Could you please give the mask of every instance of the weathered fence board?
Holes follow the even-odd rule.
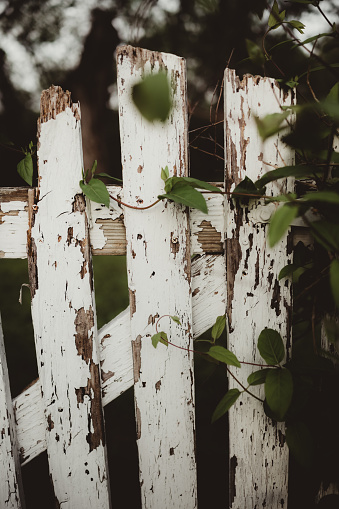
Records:
[[[0,258],[26,258],[27,254],[28,204],[28,193],[34,194],[34,189],[20,188],[0,188]],[[89,215],[90,241],[93,255],[126,255],[126,238],[123,208],[111,198],[110,209],[93,201],[88,204]],[[208,203],[209,212],[208,217],[197,209],[190,210],[191,255],[207,253],[223,253],[223,242],[225,230],[224,222],[224,197],[219,194],[214,194],[203,193]],[[107,186],[110,194],[116,198],[121,197],[122,188],[118,186]]]
[[[191,352],[160,344],[156,350],[152,346],[151,335],[155,333],[155,321],[164,315],[178,315],[182,325],[177,325],[166,316],[159,327],[166,330],[170,341],[182,348],[192,348],[192,329],[191,274],[188,215],[184,207],[162,202],[156,206],[143,212],[131,209],[125,210],[125,220],[127,244],[127,264],[130,299],[132,344],[133,348],[137,436],[142,504],[144,508],[195,508],[197,501],[196,486],[193,357]],[[124,202],[138,207],[154,202],[163,189],[163,183],[160,177],[161,167],[168,166],[171,175],[183,176],[187,174],[187,128],[185,67],[183,59],[173,55],[161,54],[130,47],[120,47],[117,51],[119,107],[123,173],[123,190]],[[171,85],[175,107],[166,122],[146,123],[134,105],[131,98],[132,86],[145,75],[160,70],[166,72]]]
[[[3,509],[25,509],[25,503],[21,475],[21,469],[19,460],[18,447],[12,400],[11,396],[3,334],[2,328],[1,317],[0,318],[0,507]]]
[[[88,227],[84,198],[79,187],[79,181],[82,177],[82,154],[79,104],[71,104],[69,93],[65,93],[58,87],[52,87],[42,95],[38,145],[39,183],[37,202],[33,207],[28,242],[28,257],[32,304],[32,315],[40,380],[45,413],[46,440],[50,473],[57,503],[64,508],[84,507],[107,508],[111,505],[106,456],[103,414],[101,400],[99,357],[97,349],[96,318]]]
[[[227,311],[229,334],[229,347],[241,361],[263,363],[256,346],[259,334],[266,326],[279,331],[288,349],[290,347],[291,321],[291,281],[278,282],[279,271],[291,258],[291,247],[288,234],[271,250],[266,243],[268,222],[272,209],[252,199],[246,206],[229,196],[226,207],[226,247]],[[237,509],[260,507],[278,508],[287,506],[288,458],[288,449],[285,444],[284,431],[282,425],[274,425],[264,414],[262,404],[245,393],[229,412],[230,476],[230,508]],[[290,94],[285,95],[271,79],[245,76],[242,83],[232,70],[225,70],[225,153],[226,164],[225,187],[230,192],[246,175],[254,181],[271,169],[273,165],[284,166],[292,163],[293,155],[277,136],[262,143],[253,117],[281,111],[279,105],[289,105],[293,101]],[[237,378],[247,387],[247,376],[257,368],[243,365],[240,369],[232,369]],[[293,188],[293,182],[284,182],[278,186],[274,184],[267,186],[266,194],[273,195]],[[264,399],[263,386],[253,388],[253,392]],[[237,383],[229,376],[229,388],[238,387]]]

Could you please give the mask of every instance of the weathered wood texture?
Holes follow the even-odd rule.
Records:
[[[130,328],[129,321],[130,309],[128,308],[98,331],[98,337],[100,350],[103,406],[109,403],[133,385],[133,367]],[[197,338],[213,326],[217,317],[224,313],[226,288],[224,258],[220,255],[204,255],[194,259],[192,263],[192,293],[193,337]],[[14,399],[14,408],[21,463],[26,464],[46,449],[45,429],[43,403],[41,396],[40,382],[39,379]]]
[[[165,329],[171,342],[183,348],[192,348],[192,321],[191,274],[188,215],[185,208],[172,203],[160,203],[156,206],[142,212],[131,209],[125,211],[128,280],[130,296],[131,330],[134,362],[135,404],[142,506],[150,509],[183,507],[187,509],[197,507],[195,451],[195,428],[193,354],[188,351],[162,345],[154,349],[151,342],[151,335],[155,333],[155,321],[164,315],[178,315],[182,325],[177,325],[167,317],[162,319],[160,330]],[[186,84],[184,60],[173,55],[156,53],[126,46],[117,49],[119,107],[123,173],[123,194],[125,202],[135,206],[147,205],[155,201],[164,187],[160,177],[161,167],[168,165],[170,175],[184,176],[187,172],[187,137]],[[171,86],[175,106],[166,122],[146,123],[134,105],[131,98],[132,86],[145,75],[160,70],[166,72]]]
[[[19,460],[18,447],[12,400],[11,396],[3,334],[2,328],[1,317],[0,318],[0,507],[3,509],[24,509],[25,505],[21,474],[21,469]]]
[[[291,241],[288,234],[271,250],[266,243],[268,221],[274,205],[267,207],[253,199],[246,207],[230,197],[226,205],[226,243],[227,311],[229,334],[229,347],[237,356],[239,360],[257,363],[263,363],[256,346],[259,334],[266,326],[279,331],[289,350],[291,327],[291,284],[289,280],[278,281],[279,270],[291,259]],[[283,427],[274,425],[266,417],[261,403],[245,393],[229,412],[230,482],[230,508],[237,509],[261,507],[279,508],[287,506],[288,454]],[[253,117],[281,111],[279,105],[289,105],[292,101],[291,95],[284,95],[274,81],[266,78],[245,76],[242,83],[232,70],[225,70],[225,149],[226,169],[225,182],[226,190],[231,191],[246,176],[255,180],[271,169],[273,165],[284,166],[292,163],[293,155],[282,142],[279,136],[269,138],[264,144],[261,140]],[[268,185],[266,194],[273,195],[293,188],[293,182],[281,181],[277,184]],[[255,368],[243,365],[241,369],[231,368],[235,375],[246,386],[247,377]],[[264,398],[263,387],[252,389],[259,397]],[[237,387],[237,383],[230,377],[229,388]]]
[[[28,238],[28,259],[32,304],[32,314],[38,366],[45,417],[45,430],[50,474],[58,507],[67,508],[83,507],[110,508],[110,500],[101,396],[99,357],[97,345],[97,331],[88,225],[85,203],[79,184],[82,173],[82,154],[79,104],[71,104],[70,95],[57,87],[52,87],[42,94],[38,150],[39,184],[36,203],[33,207]]]
[[[28,204],[28,193],[34,193],[34,189],[20,188],[0,188],[0,258],[26,258],[27,254]],[[93,202],[88,203],[89,213],[90,240],[93,255],[126,255],[126,236],[124,222],[124,213],[123,208],[111,198],[110,208]],[[223,253],[223,241],[225,232],[223,207],[224,203],[224,195],[203,193],[208,203],[209,212],[208,216],[195,209],[190,210],[191,251],[191,255],[206,253]],[[121,198],[122,188],[118,186],[107,186],[110,194],[117,198]]]

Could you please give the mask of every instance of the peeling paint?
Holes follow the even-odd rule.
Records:
[[[230,460],[230,488],[229,495],[230,507],[232,507],[234,500],[236,496],[236,484],[235,480],[236,474],[236,468],[238,464],[237,457],[234,455]]]
[[[130,311],[131,318],[136,311],[136,291],[134,290],[129,289],[129,293]]]
[[[135,383],[139,381],[140,377],[141,367],[141,359],[140,355],[141,349],[141,337],[139,334],[134,342],[133,340],[132,343],[133,365],[134,381]]]
[[[90,307],[89,310],[84,311],[84,308],[80,308],[76,313],[76,317],[74,323],[76,327],[75,343],[78,353],[87,364],[92,359],[93,341],[93,332],[92,330],[94,326],[94,315],[92,307]]]
[[[91,361],[90,366],[90,378],[88,378],[86,386],[75,390],[78,405],[85,403],[85,396],[89,397],[90,407],[88,414],[88,432],[86,439],[89,445],[89,452],[90,452],[97,448],[100,444],[105,445],[104,422],[103,412],[101,402],[101,396],[99,371],[99,366]]]
[[[137,405],[136,406],[136,438],[138,441],[141,437],[141,414],[139,409]]]

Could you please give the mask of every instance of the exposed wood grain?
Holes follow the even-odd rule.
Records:
[[[18,442],[16,434],[16,429],[13,411],[13,406],[10,391],[10,383],[8,373],[1,319],[0,316],[0,507],[3,509],[25,509],[25,504],[21,474],[21,469],[18,451]]]
[[[155,323],[158,317],[165,315],[179,315],[182,325],[178,325],[164,317],[160,327],[165,328],[171,341],[181,347],[191,348],[192,342],[192,307],[190,281],[191,277],[188,215],[185,208],[172,203],[159,202],[156,207],[143,211],[143,217],[140,223],[140,211],[129,209],[125,211],[128,280],[130,295],[132,345],[134,350],[134,378],[137,437],[142,504],[144,508],[195,508],[197,503],[195,453],[195,435],[193,355],[189,352],[161,345],[155,350],[151,342],[151,335],[155,333]],[[164,187],[160,177],[161,167],[168,165],[170,175],[183,176],[187,174],[187,117],[185,65],[183,59],[172,55],[156,53],[128,46],[117,48],[119,109],[122,154],[124,202],[137,206],[147,205],[155,201]],[[171,86],[174,107],[167,122],[146,122],[133,104],[131,97],[132,86],[146,74],[160,72],[166,72]]]
[[[79,104],[71,104],[69,93],[65,93],[57,86],[42,93],[38,151],[39,184],[36,205],[30,208],[31,215],[28,239],[28,259],[32,304],[32,314],[38,366],[44,410],[44,421],[50,476],[52,481],[57,506],[64,509],[77,507],[110,508],[110,500],[101,396],[99,354],[96,341],[97,337],[90,245],[85,201],[79,186],[82,173],[82,154]]]
[[[227,309],[229,333],[229,347],[237,356],[239,360],[257,363],[263,362],[256,347],[259,334],[263,328],[269,327],[279,331],[289,350],[291,329],[291,281],[278,282],[279,271],[291,258],[291,243],[286,235],[272,250],[266,245],[267,223],[272,211],[259,202],[252,199],[247,206],[239,204],[238,200],[228,198],[226,205],[226,239]],[[260,507],[275,509],[287,506],[288,454],[283,426],[272,424],[265,415],[262,404],[245,393],[229,411],[230,491],[230,508],[237,509]],[[273,80],[265,78],[245,76],[241,83],[234,71],[225,70],[225,155],[226,163],[225,188],[231,191],[246,175],[254,181],[276,164],[280,166],[291,164],[294,157],[282,142],[280,136],[271,137],[264,144],[261,140],[254,119],[255,115],[262,117],[267,114],[280,111],[280,105],[291,105],[291,96],[283,94]],[[293,183],[280,182],[267,185],[266,194],[273,195],[293,189]],[[231,369],[246,387],[247,376],[254,370],[249,366]],[[263,386],[253,388],[256,394],[263,398]],[[236,381],[229,377],[229,388],[237,387]]]

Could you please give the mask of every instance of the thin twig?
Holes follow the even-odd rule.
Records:
[[[216,154],[211,153],[200,148],[199,147],[190,145],[190,148],[195,149],[199,151],[204,153],[213,157],[215,157],[223,161],[224,161],[224,158]]]
[[[147,206],[143,207],[139,207],[128,204],[127,204],[116,198],[112,195],[109,193],[110,198],[111,198],[119,204],[132,209],[139,210],[145,210],[150,208],[154,206],[161,201],[160,199]]]

